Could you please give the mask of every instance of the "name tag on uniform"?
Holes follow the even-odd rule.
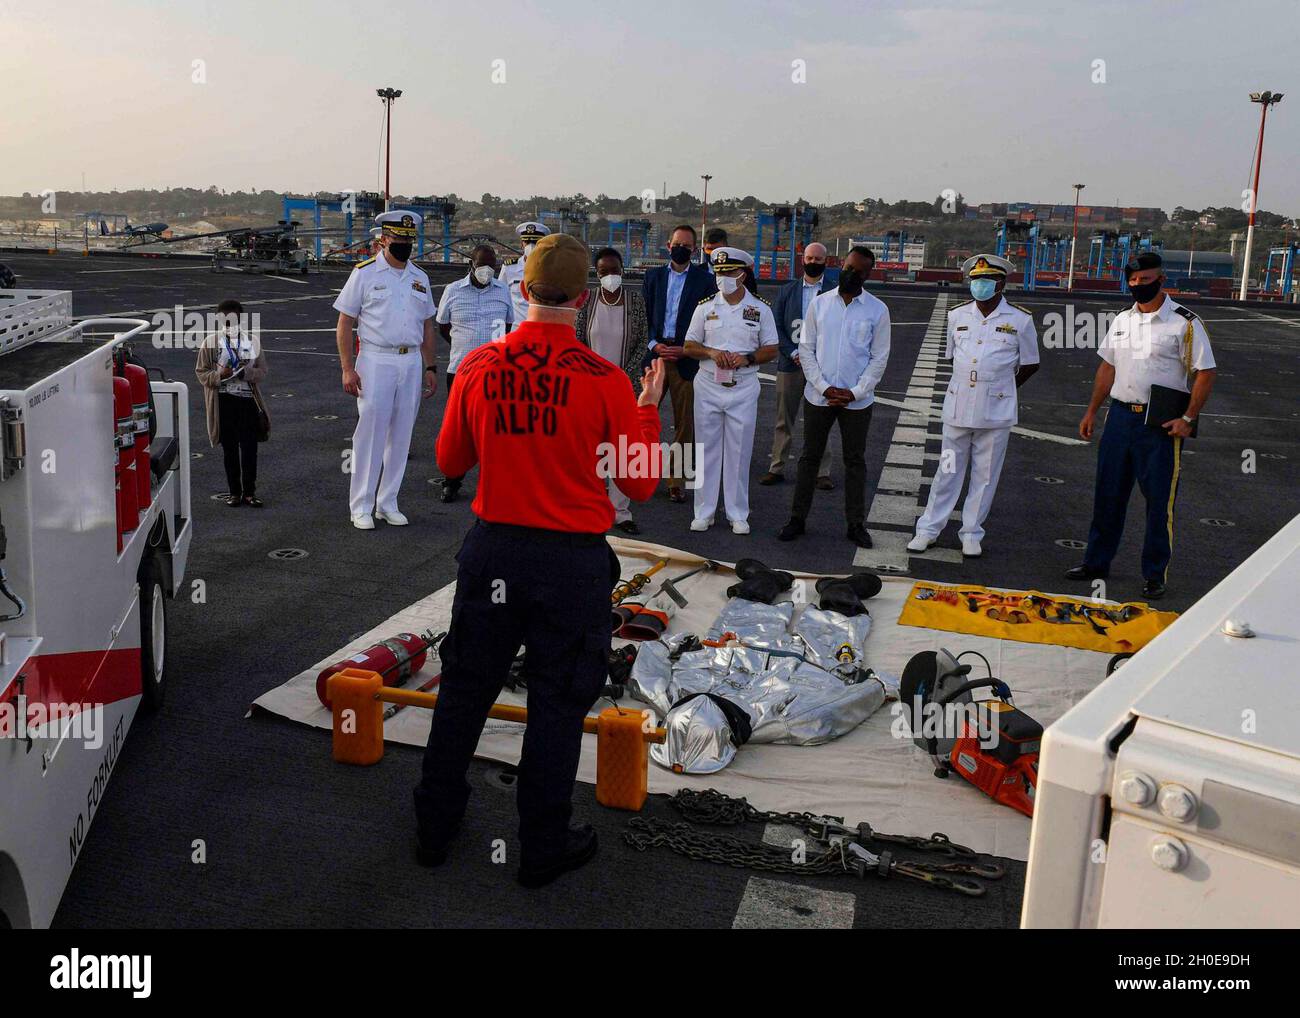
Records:
[[[969,327],[965,325],[961,325],[956,327],[954,331],[959,332],[964,331],[968,331]]]
[[[745,322],[759,323],[761,319],[761,313],[759,309],[754,307],[745,307],[742,312],[742,317]]]
[[[1017,334],[1018,330],[1014,326],[1007,324],[1004,324],[997,326],[995,331],[1004,333]]]
[[[417,281],[412,283],[412,288],[416,291],[422,293],[426,293],[428,292],[425,286],[419,282]]]

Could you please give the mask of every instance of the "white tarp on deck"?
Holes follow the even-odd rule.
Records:
[[[921,836],[938,831],[975,849],[1020,860],[1027,858],[1030,821],[989,799],[955,774],[945,779],[934,778],[928,756],[902,736],[892,701],[847,735],[818,746],[745,744],[724,771],[700,777],[680,776],[650,763],[650,791],[669,793],[681,787],[712,788],[748,798],[758,809],[807,810],[844,816],[853,824],[864,819],[879,831]],[[916,579],[883,577],[883,590],[867,603],[874,621],[867,643],[867,666],[897,678],[914,653],[945,647],[953,651],[978,650],[990,660],[994,673],[1011,685],[1018,706],[1046,727],[1102,680],[1109,657],[1102,653],[1038,644],[1029,644],[897,625],[904,601]],[[446,630],[450,617],[454,583],[415,603],[256,700],[254,706],[298,722],[329,730],[332,718],[316,697],[315,677],[322,668],[397,633]],[[680,587],[691,603],[674,616],[669,632],[688,631],[703,635],[727,600],[725,589],[737,580],[726,568],[687,579]],[[697,556],[645,542],[611,539],[627,577],[666,556],[670,564],[652,579],[648,591],[656,591],[660,580],[686,571],[701,560]],[[489,720],[478,746],[478,756],[513,764],[518,762],[523,728],[518,724]],[[386,741],[424,747],[428,737],[430,712],[408,707],[384,724]],[[595,779],[595,738],[587,737],[578,777],[592,783]],[[433,655],[412,687],[435,675],[440,665]],[[501,702],[524,703],[524,696],[503,692]],[[982,663],[970,657],[974,678],[982,674]],[[816,574],[795,573],[797,577],[815,581]],[[634,707],[638,704],[626,696],[621,704]],[[601,700],[592,713],[609,705]]]

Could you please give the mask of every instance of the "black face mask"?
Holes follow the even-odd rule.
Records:
[[[683,245],[673,245],[670,250],[670,255],[672,262],[678,265],[683,265],[689,262],[691,256],[692,250],[689,246]]]
[[[1161,290],[1163,283],[1162,278],[1146,284],[1129,284],[1130,292],[1135,299],[1137,303],[1147,303],[1153,300]]]
[[[814,279],[820,278],[824,271],[826,265],[819,263],[805,263],[804,267],[804,271],[807,276]]]
[[[413,246],[410,242],[390,242],[387,248],[388,252],[395,258],[400,261],[404,262],[408,260],[411,254]]]
[[[855,294],[861,291],[866,277],[858,270],[846,267],[841,269],[839,284],[840,291],[849,294]]]

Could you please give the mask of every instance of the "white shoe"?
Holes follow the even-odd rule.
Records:
[[[398,510],[387,511],[377,510],[375,516],[392,526],[405,526],[409,524],[408,518]]]
[[[354,527],[360,530],[371,530],[375,529],[374,517],[368,513],[360,513],[352,515],[351,520]]]
[[[906,546],[908,551],[916,553],[921,553],[927,550],[934,542],[934,538],[928,537],[918,534]]]
[[[690,531],[699,532],[707,531],[714,523],[714,516],[703,519],[693,519],[690,525]]]
[[[747,521],[731,521],[731,527],[733,534],[742,536],[750,534],[750,527]]]
[[[974,558],[982,556],[982,549],[980,541],[976,539],[968,537],[962,537],[962,553],[964,557]]]

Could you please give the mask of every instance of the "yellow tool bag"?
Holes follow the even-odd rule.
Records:
[[[1178,617],[1177,613],[1157,611],[1142,603],[1115,603],[1046,595],[1036,591],[1000,591],[978,586],[949,586],[920,582],[911,589],[898,624],[1032,643],[1054,644],[1107,653],[1135,653]]]

